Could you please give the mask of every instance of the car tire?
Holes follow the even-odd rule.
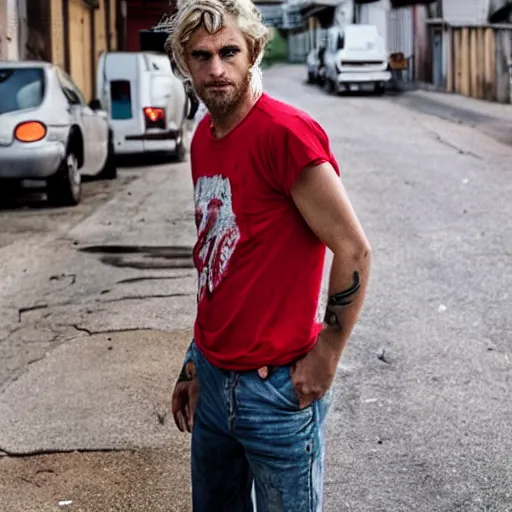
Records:
[[[47,185],[47,193],[48,199],[54,206],[74,206],[80,203],[82,190],[81,183],[81,176],[79,168],[78,159],[74,152],[71,149],[62,161],[57,173],[48,180]]]
[[[115,156],[115,152],[112,133],[110,133],[109,136],[108,151],[106,160],[104,165],[97,177],[101,180],[115,180],[118,174],[117,171],[117,165]]]
[[[315,84],[316,80],[315,73],[311,72],[308,72],[308,76],[307,83],[310,84]]]

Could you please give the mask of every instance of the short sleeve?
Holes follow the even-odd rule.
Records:
[[[283,121],[275,124],[270,131],[271,160],[275,178],[285,194],[290,195],[292,187],[304,168],[328,162],[332,164],[337,174],[339,175],[339,169],[334,157],[331,152],[328,136],[319,124],[311,118],[305,116],[295,115]]]

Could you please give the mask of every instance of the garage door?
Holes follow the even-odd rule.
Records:
[[[80,0],[69,0],[69,36],[70,58],[70,74],[76,84],[81,90],[88,102],[92,99],[92,77],[93,71],[91,67],[92,42],[91,39],[91,9]]]

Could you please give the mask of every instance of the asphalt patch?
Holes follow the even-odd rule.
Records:
[[[166,246],[110,245],[97,245],[80,248],[79,251],[91,254],[99,254],[101,263],[119,268],[128,268],[145,270],[166,269],[185,269],[194,268],[192,256],[192,248],[187,246]]]

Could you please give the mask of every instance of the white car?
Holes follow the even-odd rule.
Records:
[[[106,113],[96,99],[88,105],[80,91],[67,74],[53,64],[41,62],[28,62],[0,61],[0,189],[7,188],[14,183],[20,183],[24,180],[45,180],[48,199],[55,205],[70,206],[78,204],[81,198],[81,175],[88,175],[106,179],[114,179],[117,175],[112,136]]]

